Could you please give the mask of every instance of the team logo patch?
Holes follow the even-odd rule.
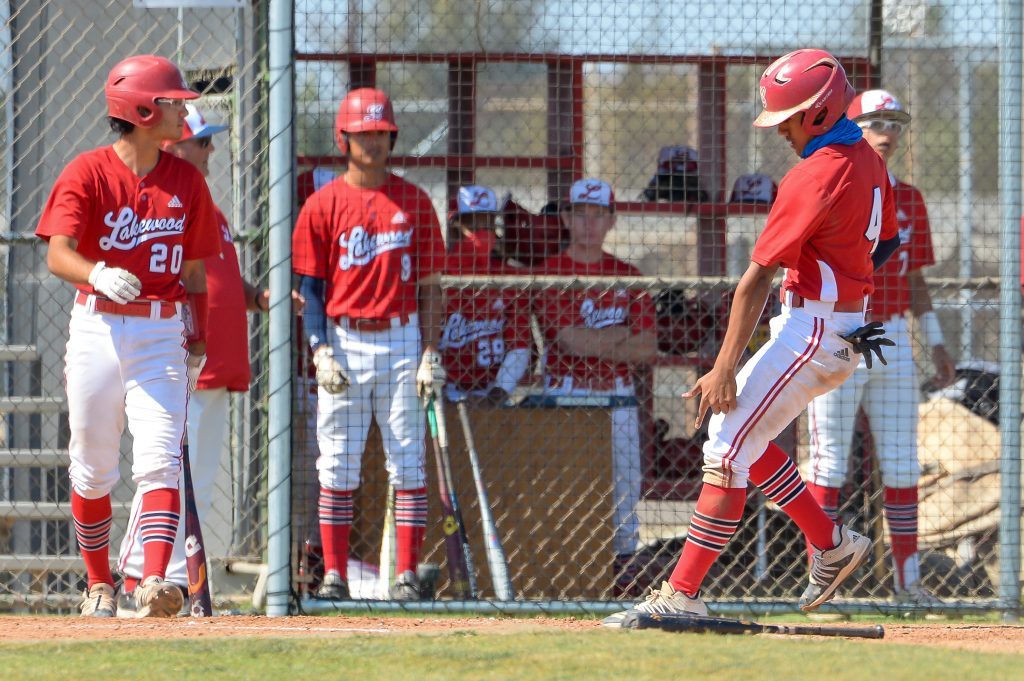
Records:
[[[175,194],[167,204],[168,208],[183,208],[183,204]]]
[[[850,360],[850,354],[848,348],[843,348],[832,354],[836,357],[844,361],[849,362]]]

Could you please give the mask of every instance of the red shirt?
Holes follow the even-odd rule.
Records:
[[[779,264],[788,269],[782,287],[807,299],[835,302],[853,301],[873,292],[873,266],[870,256],[877,242],[896,237],[897,227],[892,188],[886,166],[880,156],[863,139],[852,145],[837,144],[826,146],[801,161],[785,175],[763,231],[756,242],[751,259],[764,267]]]
[[[647,292],[633,289],[594,290],[576,289],[561,290],[554,288],[537,293],[533,300],[533,312],[536,316],[545,344],[544,370],[546,375],[556,378],[571,377],[574,384],[593,389],[609,389],[614,387],[616,378],[624,379],[627,384],[632,382],[632,365],[595,358],[578,356],[563,352],[555,341],[559,331],[566,327],[605,328],[616,326],[627,326],[633,334],[655,329],[655,317],[653,305]],[[616,276],[625,278],[642,276],[638,269],[606,253],[598,263],[586,264],[575,262],[564,253],[545,260],[537,270],[539,275]]]
[[[894,180],[894,193],[900,242],[900,247],[874,274],[875,290],[869,305],[871,319],[883,320],[910,310],[910,294],[908,273],[935,263],[927,211],[922,194],[913,186]]]
[[[207,281],[209,320],[207,334],[207,360],[197,384],[197,389],[226,388],[230,391],[248,391],[251,375],[248,340],[247,307],[237,254],[226,218],[220,210],[216,209],[222,248],[221,254],[204,259]]]
[[[139,299],[177,301],[185,299],[185,290],[180,278],[183,261],[203,259],[220,253],[214,205],[204,177],[192,164],[161,151],[156,165],[145,177],[139,178],[120,159],[110,145],[83,153],[70,162],[55,182],[35,233],[46,241],[55,234],[77,239],[77,252],[88,260],[103,261],[110,267],[122,268],[137,276],[143,285]],[[95,293],[89,284],[78,285],[80,291]]]
[[[445,289],[445,320],[439,346],[449,381],[461,390],[485,390],[493,385],[506,353],[510,350],[530,347],[529,324],[524,334],[516,326],[517,309],[524,305],[528,294],[514,289],[478,289],[465,287]],[[502,274],[516,271],[488,255],[475,252],[466,241],[462,240],[448,257],[445,272],[452,275],[491,274]]]
[[[417,312],[417,281],[442,271],[444,263],[444,248],[437,216],[428,195],[417,186],[389,173],[385,184],[375,190],[352,187],[341,176],[313,194],[302,207],[293,236],[293,269],[297,274],[326,279],[326,314],[330,317],[384,319]]]

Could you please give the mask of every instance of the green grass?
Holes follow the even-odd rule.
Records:
[[[930,679],[1020,679],[1024,655],[986,654],[936,648],[851,640],[783,639],[597,630],[574,633],[551,632],[489,635],[462,632],[424,635],[409,634],[297,639],[265,638],[155,641],[100,641],[0,645],[0,677],[6,680],[95,679],[110,681],[121,679],[288,679],[341,679],[415,681],[470,679],[531,681],[543,679],[714,680],[813,679],[817,681]]]

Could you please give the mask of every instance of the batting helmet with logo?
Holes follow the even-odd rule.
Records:
[[[392,133],[392,147],[399,129],[396,125],[392,103],[389,98],[383,91],[371,88],[359,88],[348,93],[339,106],[335,124],[336,141],[342,153],[347,154],[347,133],[378,131],[387,131]]]
[[[150,128],[156,126],[162,118],[162,111],[156,100],[160,98],[189,100],[198,98],[199,94],[188,87],[181,72],[175,64],[166,58],[153,55],[137,55],[123,60],[112,68],[106,81],[105,92],[108,108],[108,113],[111,117],[126,121],[142,128]]]
[[[855,92],[839,62],[830,53],[817,49],[802,49],[790,53],[773,62],[765,71],[760,80],[760,94],[763,110],[754,121],[755,127],[772,127],[800,112],[806,112],[801,126],[810,135],[817,136],[826,132],[845,114],[847,106],[854,96]]]
[[[880,118],[896,121],[905,125],[910,122],[911,117],[896,97],[886,90],[877,89],[866,91],[856,96],[847,109],[847,115],[852,121],[862,117]]]

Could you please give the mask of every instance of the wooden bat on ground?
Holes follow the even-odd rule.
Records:
[[[208,579],[207,563],[201,527],[197,512],[192,480],[188,445],[184,444],[183,449],[184,491],[184,521],[185,539],[184,544],[191,617],[208,617],[213,615],[211,596]]]
[[[427,417],[436,459],[439,491],[443,510],[443,527],[450,578],[455,589],[464,599],[476,599],[477,591],[470,550],[458,501],[452,482],[447,434],[441,402],[441,398],[431,395],[426,402]]]
[[[379,572],[378,589],[381,598],[386,599],[390,597],[391,584],[395,577],[396,553],[395,501],[395,491],[389,482],[387,489],[387,495],[379,563]]]
[[[884,638],[884,628],[879,625],[865,627],[771,624],[765,624],[735,619],[683,614],[647,613],[634,611],[627,614],[622,623],[622,628],[635,629],[659,629],[664,631],[677,632],[731,634],[762,634],[803,635],[879,639]]]
[[[481,512],[486,556],[496,596],[499,601],[510,601],[514,599],[514,592],[510,579],[507,559],[493,518],[478,456],[474,443],[467,409],[464,402],[459,402],[457,407],[471,464]]]

